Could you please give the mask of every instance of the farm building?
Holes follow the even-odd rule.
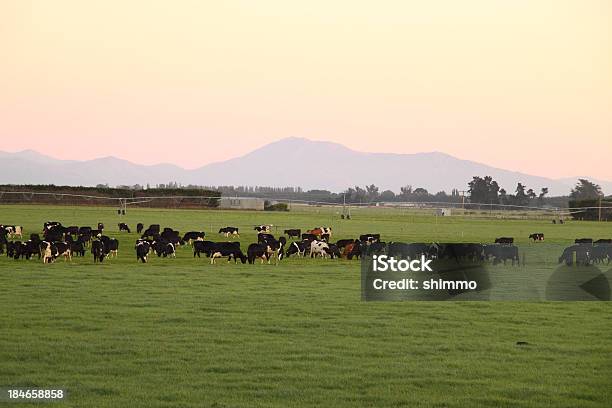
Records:
[[[232,209],[255,210],[264,210],[264,200],[259,198],[247,197],[222,197],[219,202],[219,208],[224,209]]]

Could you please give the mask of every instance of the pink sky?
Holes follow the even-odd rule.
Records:
[[[408,153],[436,150],[499,167],[552,177],[587,175],[612,180],[612,3],[607,0],[543,1],[527,0],[330,2],[244,1],[11,1],[0,2],[0,151],[33,149],[58,158],[85,159],[111,155],[146,164],[169,162],[191,168],[240,155],[279,138],[298,136],[341,143],[357,150]]]

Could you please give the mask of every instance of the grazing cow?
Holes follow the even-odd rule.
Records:
[[[266,243],[266,242],[275,240],[275,238],[272,234],[264,233],[259,233],[258,236],[258,243]]]
[[[497,244],[503,244],[507,245],[515,243],[514,242],[514,238],[512,237],[499,237],[501,238],[496,238],[494,242]]]
[[[137,223],[137,234],[141,234],[144,228],[144,224],[142,223]]]
[[[325,259],[328,255],[330,250],[328,243],[322,241],[318,241],[316,240],[311,242],[310,249],[310,257],[313,258],[320,256]]]
[[[529,235],[529,239],[533,240],[534,242],[539,241],[544,241],[544,233],[533,233]]]
[[[565,248],[562,254],[558,259],[558,263],[564,263],[569,266],[573,265],[575,260],[576,265],[580,265],[587,266],[591,264],[592,258],[592,253],[593,247],[587,245],[581,244],[576,244],[569,247]]]
[[[476,262],[484,260],[484,248],[482,244],[476,243],[457,243],[445,244],[433,243],[423,255],[428,255],[433,258],[454,260],[457,262],[465,261]],[[499,244],[494,247],[501,248],[510,248],[506,245],[501,245]]]
[[[595,241],[594,240],[594,244],[612,244],[612,239],[599,239]]]
[[[71,249],[70,244],[69,244],[65,242],[55,242],[51,244],[54,251],[54,257],[57,258],[61,256],[64,256],[64,261],[69,260],[70,262],[72,258],[71,253]]]
[[[318,240],[318,236],[314,234],[306,233],[305,233],[301,235],[302,242],[303,241],[311,241]]]
[[[191,232],[188,232],[183,236],[182,241],[187,242],[191,245],[193,241],[199,240],[201,241],[203,240],[205,236],[205,232],[189,231]]]
[[[269,264],[272,252],[271,248],[267,244],[263,243],[254,243],[249,245],[247,249],[247,259],[249,264],[254,264],[256,259],[261,259],[262,265],[266,260]]]
[[[239,258],[243,264],[247,262],[247,256],[244,255],[240,249],[240,242],[221,242],[219,243],[214,243],[213,247],[211,251],[211,264],[215,264],[215,259],[218,258],[227,256],[229,263],[233,258],[236,264]]]
[[[518,248],[514,245],[502,244],[493,244],[491,245],[485,245],[483,248],[483,258],[487,260],[492,260],[494,265],[501,263],[505,265],[507,260],[511,260],[514,267],[515,263],[520,264],[519,252]]]
[[[612,259],[612,242],[598,242],[592,249],[592,259],[594,263],[606,263],[609,265]],[[608,241],[606,240],[597,240],[600,241]]]
[[[204,253],[207,257],[211,257],[211,253],[215,246],[215,242],[211,241],[193,241],[194,259],[196,256],[201,257],[200,253]]]
[[[153,242],[153,247],[156,254],[160,257],[176,257],[175,245],[173,243],[166,240],[162,238],[162,239]]]
[[[352,241],[354,242],[348,244],[342,249],[341,253],[341,257],[345,257],[346,259],[351,260],[354,258],[360,259],[361,255],[361,243],[358,241]]]
[[[36,242],[30,240],[17,244],[14,248],[14,259],[24,258],[28,260],[31,259],[32,256],[37,254],[40,260],[40,242]]]
[[[70,226],[65,228],[65,235],[69,235],[76,236],[79,234],[79,227],[77,226]]]
[[[292,243],[288,245],[288,247],[286,251],[286,257],[288,258],[292,255],[296,254],[299,257],[303,257],[306,251],[309,251],[310,243],[310,241],[301,241],[297,242],[292,242]]]
[[[5,225],[7,226],[2,226],[6,232],[9,239],[10,238],[19,237],[21,240],[23,237],[23,227],[19,226],[11,225]]]
[[[53,262],[55,258],[52,249],[52,244],[51,242],[43,241],[41,244],[41,251],[43,262],[44,264],[51,263]]]
[[[131,233],[129,226],[125,223],[124,224],[123,222],[118,224],[119,229],[120,233],[121,231],[125,231],[129,233]]]
[[[332,259],[341,257],[341,253],[340,250],[336,244],[328,244],[328,248],[326,249],[324,249],[327,253]]]
[[[94,259],[94,263],[99,262],[103,262],[104,259],[106,255],[106,252],[104,244],[101,240],[94,240],[91,245],[91,252],[92,254]]]
[[[366,255],[367,256],[377,255],[386,253],[387,248],[387,246],[386,242],[379,242],[367,243],[361,242],[361,253]]]
[[[575,239],[575,244],[593,244],[593,239],[591,238],[579,238]]]
[[[162,239],[167,241],[171,243],[176,247],[180,246],[185,242],[181,239],[179,231],[175,231],[171,229],[167,228],[169,229],[164,229],[160,236]]]
[[[57,221],[48,221],[44,223],[43,229],[43,233],[47,230],[53,227],[61,226],[61,223]]]
[[[336,242],[336,244],[338,247],[338,248],[342,249],[346,247],[348,245],[355,242],[355,240],[351,239],[341,239]]]
[[[360,240],[358,241],[371,243],[380,241],[380,234],[378,233],[374,234],[366,234],[360,235],[359,239]]]
[[[412,243],[394,242],[390,242],[388,246],[388,256],[400,259],[414,259],[419,258],[424,255],[428,255],[431,250],[430,245],[422,243]]]
[[[70,247],[71,253],[75,255],[75,256],[79,256],[84,257],[85,255],[85,242],[79,237],[79,239],[70,243]]]
[[[299,238],[301,234],[301,229],[288,229],[284,230],[284,234],[285,234],[290,238]]]
[[[258,233],[268,233],[271,231],[271,227],[274,225],[258,225],[260,226],[255,226],[254,229]]]
[[[148,241],[142,240],[137,241],[135,248],[136,250],[137,261],[141,259],[142,263],[146,263],[149,252],[151,248],[151,246]]]
[[[118,251],[119,243],[117,239],[108,237],[109,236],[101,236],[100,239],[104,244],[105,254],[105,256],[109,258],[113,257],[117,257],[118,253]]]
[[[219,234],[223,234],[225,237],[234,236],[239,237],[239,228],[235,227],[228,226],[219,229]]]

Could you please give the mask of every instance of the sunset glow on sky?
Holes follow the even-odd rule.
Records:
[[[468,0],[464,1],[180,1],[0,1],[0,151],[31,149],[62,159],[87,159],[112,155],[145,164],[168,162],[191,168],[241,155],[272,141],[291,136],[338,142],[360,151],[409,153],[437,151],[503,168],[550,177],[588,175],[612,181],[612,4],[609,0],[527,1]]]

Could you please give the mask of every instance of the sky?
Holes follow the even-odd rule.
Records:
[[[55,1],[0,0],[0,151],[33,150],[63,159],[89,159],[111,155],[144,164],[165,162],[192,168],[238,156],[276,140],[291,136],[338,142],[359,151],[409,153],[437,151],[499,167],[549,177],[587,175],[612,181],[612,2],[605,0],[330,1],[187,1]]]

